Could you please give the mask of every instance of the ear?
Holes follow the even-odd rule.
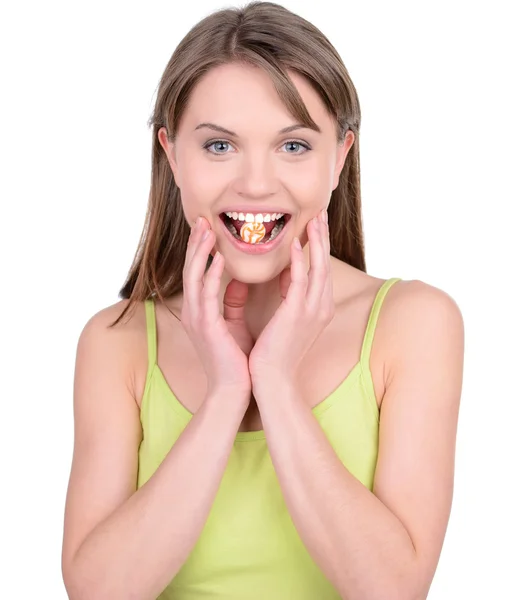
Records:
[[[334,170],[333,186],[331,190],[335,190],[338,185],[339,181],[340,174],[342,170],[348,153],[355,140],[354,133],[349,129],[342,145],[337,144],[337,153],[336,162]]]
[[[176,152],[175,143],[168,140],[166,128],[162,127],[158,131],[158,137],[159,141],[163,148],[165,152],[176,183],[177,187],[180,187],[178,183],[178,172],[176,158]]]

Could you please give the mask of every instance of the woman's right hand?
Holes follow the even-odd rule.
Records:
[[[244,318],[244,307],[248,291],[247,285],[234,280],[229,284],[224,297],[224,316],[220,313],[218,296],[224,265],[224,257],[217,251],[211,265],[205,274],[207,260],[215,242],[215,235],[206,220],[202,217],[200,223],[192,228],[188,243],[183,273],[183,301],[181,315],[181,321],[198,354],[206,373],[209,392],[226,390],[236,392],[243,407],[247,408],[251,397],[252,385],[248,364],[248,356],[253,346],[253,341],[245,325]],[[208,230],[208,237],[203,240],[203,234]]]

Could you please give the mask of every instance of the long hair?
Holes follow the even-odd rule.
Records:
[[[360,108],[357,93],[341,58],[329,40],[311,23],[276,3],[255,1],[242,7],[222,9],[206,16],[190,30],[177,46],[169,61],[159,82],[154,109],[148,123],[153,129],[152,145],[151,185],[144,226],[135,256],[126,280],[119,293],[120,298],[130,300],[121,314],[111,326],[118,323],[134,302],[156,296],[162,301],[183,290],[183,270],[190,228],[185,218],[178,189],[166,155],[158,139],[158,132],[161,127],[166,127],[169,140],[174,141],[180,120],[193,89],[203,76],[214,67],[230,63],[246,64],[264,69],[273,82],[277,94],[295,119],[308,127],[316,127],[287,71],[297,72],[311,84],[336,122],[337,142],[343,143],[348,129],[353,131],[355,140],[347,155],[337,186],[332,192],[328,209],[331,255],[365,272],[365,263],[361,207],[359,150]],[[207,266],[212,262],[209,255]]]

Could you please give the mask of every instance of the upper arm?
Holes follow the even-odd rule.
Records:
[[[417,559],[418,592],[425,598],[431,584],[439,559],[450,514],[453,494],[455,451],[459,406],[462,387],[464,348],[464,327],[461,313],[453,299],[442,291],[416,280],[394,287],[392,299],[387,296],[387,320],[392,330],[387,366],[386,389],[381,407],[379,449],[373,492],[399,519],[412,539]]]
[[[74,449],[65,509],[62,557],[62,567],[64,579],[68,578],[70,565],[77,550],[89,533],[129,497],[135,492],[138,466],[137,452],[142,437],[138,406],[133,396],[132,385],[132,349],[126,341],[125,325],[120,324],[111,329],[107,327],[117,316],[120,303],[95,314],[88,322],[81,333],[77,347],[74,378]]]

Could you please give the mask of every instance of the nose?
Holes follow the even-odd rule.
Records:
[[[241,162],[238,167],[238,175],[235,181],[234,190],[237,194],[251,198],[262,198],[276,194],[279,189],[279,184],[276,177],[275,168],[270,159],[266,154],[259,153],[255,157],[251,154],[243,157]]]

